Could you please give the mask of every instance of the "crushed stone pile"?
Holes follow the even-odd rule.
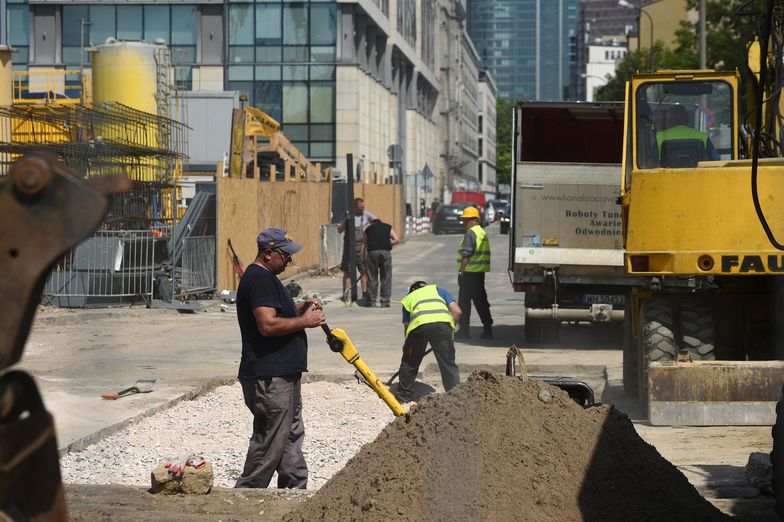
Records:
[[[561,390],[539,382],[478,371],[449,393],[424,398],[412,411],[391,423],[299,509],[283,519],[288,521],[337,520],[424,520],[641,521],[645,520],[692,521],[725,520],[725,516],[700,496],[688,480],[653,447],[640,438],[626,415],[604,405],[583,410]]]

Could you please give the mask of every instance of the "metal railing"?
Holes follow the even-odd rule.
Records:
[[[323,271],[329,270],[341,264],[343,249],[343,233],[338,232],[338,224],[328,224],[326,225],[321,225],[320,232],[320,269]]]
[[[156,268],[160,268],[160,261],[166,253],[165,243],[155,238],[151,231],[98,231],[67,254],[58,262],[46,283],[42,295],[42,303],[67,307],[99,307],[144,302],[149,304],[152,299]]]
[[[216,288],[216,241],[214,236],[194,236],[183,239],[182,253],[179,263],[174,272],[175,280],[175,297],[191,296],[213,292]]]
[[[12,73],[12,81],[13,103],[22,104],[83,104],[91,100],[90,85],[90,75],[76,70],[35,70],[33,71],[17,71]]]

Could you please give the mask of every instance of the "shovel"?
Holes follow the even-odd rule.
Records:
[[[152,388],[156,381],[156,379],[150,378],[142,378],[137,380],[134,385],[118,392],[100,394],[102,399],[116,400],[122,397],[138,393],[148,393],[152,391]]]

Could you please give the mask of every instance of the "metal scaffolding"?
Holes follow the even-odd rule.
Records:
[[[151,229],[173,224],[176,220],[176,210],[173,206],[177,178],[187,157],[187,126],[170,118],[137,110],[119,103],[104,103],[91,107],[76,105],[14,105],[0,109],[0,176],[5,174],[13,161],[31,151],[47,151],[59,156],[72,171],[88,177],[124,173],[133,181],[133,187],[130,191],[115,198],[106,222],[107,228],[118,229]]]

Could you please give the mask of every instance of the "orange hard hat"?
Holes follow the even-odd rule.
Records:
[[[462,213],[460,217],[462,219],[479,219],[480,215],[478,209],[473,206],[468,206],[464,208]]]

